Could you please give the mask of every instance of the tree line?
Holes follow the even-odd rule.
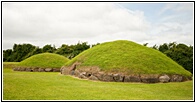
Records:
[[[77,44],[73,45],[62,44],[61,47],[57,48],[56,49],[55,45],[48,44],[44,46],[42,47],[44,48],[40,48],[31,44],[14,44],[12,49],[3,50],[3,61],[6,62],[19,62],[33,55],[46,52],[59,54],[64,56],[70,59],[74,58],[76,56],[85,50],[89,49],[90,47],[90,45],[86,42],[78,42]],[[187,70],[193,73],[193,46],[188,46],[184,44],[180,43],[178,44],[175,42],[171,42],[173,43],[165,43],[159,46],[155,45],[153,47],[149,47],[155,49],[163,53],[175,61],[182,66]],[[96,45],[99,45],[99,43],[92,45],[92,47]],[[148,43],[145,43],[144,46],[147,46]]]
[[[44,46],[42,47],[44,48],[41,48],[37,46],[35,46],[31,44],[14,44],[12,49],[3,50],[3,61],[6,62],[19,62],[33,55],[41,53],[45,53],[46,52],[59,54],[64,56],[70,59],[71,59],[83,51],[90,48],[90,45],[87,44],[87,42],[78,43],[80,42],[76,43],[78,44],[72,45],[62,44],[61,47],[57,48],[56,49],[55,45],[48,44]],[[94,44],[96,45],[91,45],[94,46],[99,44]]]

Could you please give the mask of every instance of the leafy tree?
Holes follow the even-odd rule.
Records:
[[[149,43],[144,43],[143,46],[147,46],[148,44]]]
[[[47,45],[44,46],[42,50],[43,54],[45,52],[53,53],[56,49],[55,46],[51,47],[53,46],[47,44]]]
[[[66,57],[70,58],[70,59],[74,57],[85,50],[91,47],[88,44],[87,46],[87,42],[85,42],[79,43],[79,42],[75,45],[69,45],[71,46],[64,44],[59,48],[57,50],[54,44],[53,46],[46,44],[48,45],[46,45],[42,48],[37,47],[30,44],[14,44],[13,47],[13,51],[12,49],[4,50],[3,53],[3,61],[14,62],[19,62],[33,55],[46,52],[55,53],[62,55],[64,55]]]
[[[163,53],[168,50],[169,50],[168,44],[164,43],[163,45],[160,45],[158,49],[159,49],[159,51],[163,52]]]
[[[36,48],[27,54],[24,58],[27,58],[36,54],[42,53],[42,49],[41,49],[38,47],[36,47]]]
[[[62,45],[62,46],[55,51],[55,53],[62,55],[66,57],[71,53],[73,52],[73,48],[72,48],[69,46],[65,44]]]
[[[6,49],[8,50],[3,50],[3,61],[7,61],[7,62],[11,61],[11,57],[10,57],[13,51],[11,50],[13,49]]]
[[[156,44],[151,48],[158,50],[158,46]]]
[[[75,57],[77,55],[85,50],[90,48],[90,45],[87,45],[87,42],[85,42],[79,43],[79,42],[75,45],[69,45],[71,46],[64,44],[59,48],[55,51],[55,53],[66,56],[67,58],[71,59]]]
[[[96,43],[98,44],[93,44],[92,47],[97,46],[95,45],[100,45],[100,43]]]
[[[193,72],[193,47],[191,46],[188,47],[187,45],[183,44],[178,44],[175,42],[171,43],[168,43],[170,44],[164,43],[164,44],[159,46],[159,51],[163,52],[165,54],[172,59],[182,66],[187,70],[191,72],[192,74]]]
[[[10,54],[10,61],[17,62],[19,62],[27,58],[26,55],[31,52],[31,51],[35,49],[35,46],[34,46],[30,44],[14,44],[13,48],[13,52]]]

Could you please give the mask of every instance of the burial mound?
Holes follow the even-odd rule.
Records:
[[[169,82],[179,82],[189,80],[192,78],[192,74],[174,61],[162,53],[157,50],[135,43],[131,41],[123,40],[118,40],[116,41],[103,43],[87,50],[83,52],[71,60],[66,63],[61,69],[61,73],[67,75],[73,75],[80,78],[96,80],[104,81],[125,82],[142,82],[146,83]]]
[[[49,53],[43,53],[35,55],[34,55],[20,62],[17,66],[18,67],[13,68],[14,71],[22,71],[39,72],[60,72],[60,68],[64,65],[66,65],[64,64],[70,60],[65,57],[57,54]]]

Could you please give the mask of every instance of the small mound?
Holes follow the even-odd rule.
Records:
[[[136,74],[176,74],[190,77],[192,74],[186,70],[181,66],[171,59],[162,53],[154,49],[150,48],[144,46],[130,41],[124,40],[119,40],[117,41],[103,43],[85,51],[80,54],[65,64],[65,66],[70,66],[74,64],[75,63],[80,63],[80,65],[76,67],[78,68],[76,69],[87,67],[99,67],[101,71],[113,73],[122,73],[127,75]]]
[[[65,57],[57,54],[49,53],[42,53],[40,54],[34,55],[22,61],[18,64],[18,66],[23,67],[34,67],[49,68],[59,68],[64,65],[66,65],[64,64],[70,60]]]

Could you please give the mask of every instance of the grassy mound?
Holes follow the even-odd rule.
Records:
[[[18,62],[18,66],[25,67],[41,67],[45,68],[49,67],[54,68],[59,68],[64,65],[66,65],[64,64],[70,60],[65,57],[57,54],[49,53],[42,53],[40,54],[34,55],[24,60],[19,63]]]
[[[178,74],[186,76],[191,76],[191,73],[186,70],[171,59],[162,53],[158,51],[141,45],[130,41],[122,40],[117,40],[119,41],[108,42],[98,45],[94,47],[83,52],[65,64],[65,66],[70,66],[74,63],[76,62],[80,62],[82,64],[79,66],[98,66],[102,71],[111,72],[117,72],[129,74]]]

